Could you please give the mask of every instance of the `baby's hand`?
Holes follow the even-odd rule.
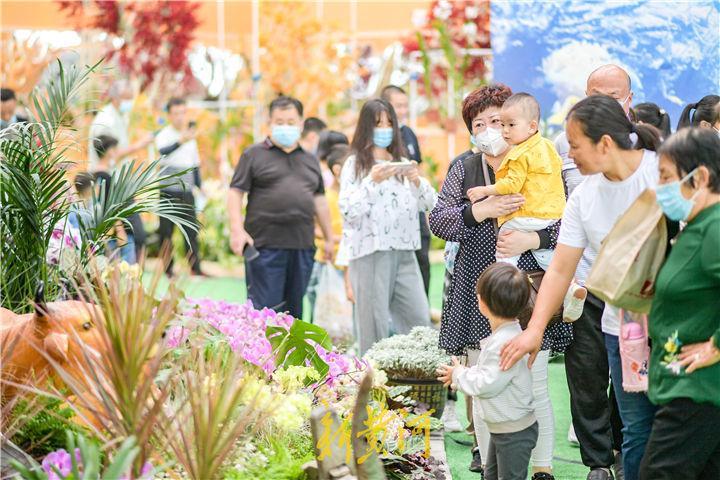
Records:
[[[474,203],[483,198],[488,196],[486,192],[485,187],[480,186],[469,189],[467,192],[467,195],[470,201]]]

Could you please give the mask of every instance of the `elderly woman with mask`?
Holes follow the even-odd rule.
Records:
[[[440,347],[452,355],[467,355],[468,363],[473,364],[479,354],[480,342],[491,334],[488,319],[480,313],[475,292],[476,281],[482,272],[496,260],[496,251],[502,256],[522,255],[517,266],[525,272],[540,269],[530,250],[540,248],[554,248],[560,226],[556,224],[538,232],[507,231],[498,236],[494,227],[494,218],[512,213],[521,207],[524,201],[521,195],[494,196],[471,204],[466,196],[466,166],[471,162],[485,162],[490,182],[494,182],[494,170],[498,168],[510,147],[502,138],[500,115],[502,105],[512,93],[507,86],[496,84],[481,87],[467,96],[463,103],[463,117],[475,147],[453,160],[435,208],[430,215],[431,230],[436,236],[458,244],[451,278],[443,307],[440,338]],[[537,445],[532,453],[533,480],[552,480],[552,461],[554,445],[554,420],[547,385],[547,369],[550,350],[562,351],[571,341],[571,327],[567,324],[559,324],[550,328],[544,338],[541,354],[532,369],[536,414],[540,430]],[[481,418],[474,412],[473,419],[478,447],[474,449],[471,469],[479,471],[487,454],[489,433]],[[474,169],[481,173],[483,166],[479,163]]]

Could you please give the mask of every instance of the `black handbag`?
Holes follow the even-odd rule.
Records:
[[[486,160],[482,154],[476,154],[463,160],[463,164],[465,175],[463,182],[464,195],[467,195],[467,191],[471,188],[478,186],[492,185],[492,181]],[[525,272],[531,285],[530,296],[527,306],[518,317],[522,330],[526,329],[533,311],[538,293],[544,277],[545,271],[540,269]],[[552,316],[548,325],[550,326],[563,320],[562,305]],[[499,230],[497,219],[493,217],[492,222],[497,240]],[[471,204],[470,199],[466,197],[467,202]]]

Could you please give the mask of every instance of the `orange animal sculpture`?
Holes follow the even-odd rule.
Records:
[[[78,301],[64,301],[44,303],[42,284],[36,296],[36,308],[34,313],[20,315],[0,307],[0,350],[2,354],[1,379],[18,384],[34,384],[48,377],[58,378],[52,364],[56,363],[72,376],[80,376],[82,370],[81,365],[86,364],[84,360],[86,352],[102,354],[101,340],[94,325],[95,318],[102,318],[98,308],[94,305]],[[17,393],[17,389],[11,385],[3,384],[2,396],[5,401]],[[90,349],[85,350],[83,344]]]

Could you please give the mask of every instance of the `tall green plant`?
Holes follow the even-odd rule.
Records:
[[[267,420],[276,404],[259,404],[259,395],[253,392],[257,387],[257,381],[250,374],[239,356],[228,350],[229,355],[207,352],[202,348],[194,348],[184,357],[183,372],[174,378],[173,399],[177,406],[173,417],[166,422],[167,428],[163,443],[168,451],[174,455],[187,477],[194,480],[200,480],[221,478],[225,463],[240,446],[238,442],[243,435],[253,436]]]
[[[79,91],[100,63],[81,69],[75,66],[66,69],[58,60],[59,74],[46,87],[35,89],[31,95],[32,117],[27,124],[14,126],[0,133],[0,276],[1,306],[17,312],[30,312],[32,296],[39,282],[43,281],[47,300],[55,300],[61,293],[60,281],[62,273],[57,265],[50,265],[46,260],[55,226],[63,224],[74,205],[70,197],[70,186],[66,178],[68,163],[65,153],[77,142],[68,142],[59,135],[60,127]],[[154,195],[181,173],[162,177],[157,170],[157,161],[141,167],[131,161],[113,175],[111,193],[106,199],[104,193],[96,193],[89,218],[85,216],[81,226],[84,252],[83,258],[93,251],[95,246],[107,238],[109,232],[118,220],[123,221],[132,213],[149,212],[165,217],[176,223],[197,228],[182,209]],[[139,198],[135,203],[131,201],[133,197]]]
[[[43,281],[46,287],[46,294],[51,298],[59,293],[58,272],[45,261],[54,227],[68,212],[70,203],[67,197],[69,186],[65,179],[63,164],[68,146],[62,145],[58,138],[58,133],[62,119],[68,110],[70,102],[97,66],[97,64],[83,71],[74,67],[66,70],[59,61],[59,78],[50,82],[44,90],[34,90],[29,100],[33,108],[33,117],[30,123],[7,129],[0,136],[0,245],[0,288],[2,292],[2,306],[15,311],[29,310],[29,302],[39,281]]]
[[[82,352],[85,366],[80,368],[80,375],[75,375],[56,362],[48,359],[73,396],[55,390],[50,394],[64,399],[77,415],[92,426],[95,434],[101,438],[109,434],[111,438],[136,438],[140,450],[133,465],[133,472],[137,476],[152,453],[152,441],[161,429],[165,418],[164,406],[170,394],[169,381],[157,380],[162,367],[164,352],[163,334],[174,317],[181,293],[172,286],[163,296],[159,291],[159,283],[163,274],[161,269],[156,270],[148,285],[144,285],[139,275],[125,274],[120,266],[112,266],[104,272],[96,271],[91,282],[86,280],[79,290],[84,293],[85,300],[100,307],[90,311],[93,319],[91,323],[99,338],[101,355],[85,344]]]

